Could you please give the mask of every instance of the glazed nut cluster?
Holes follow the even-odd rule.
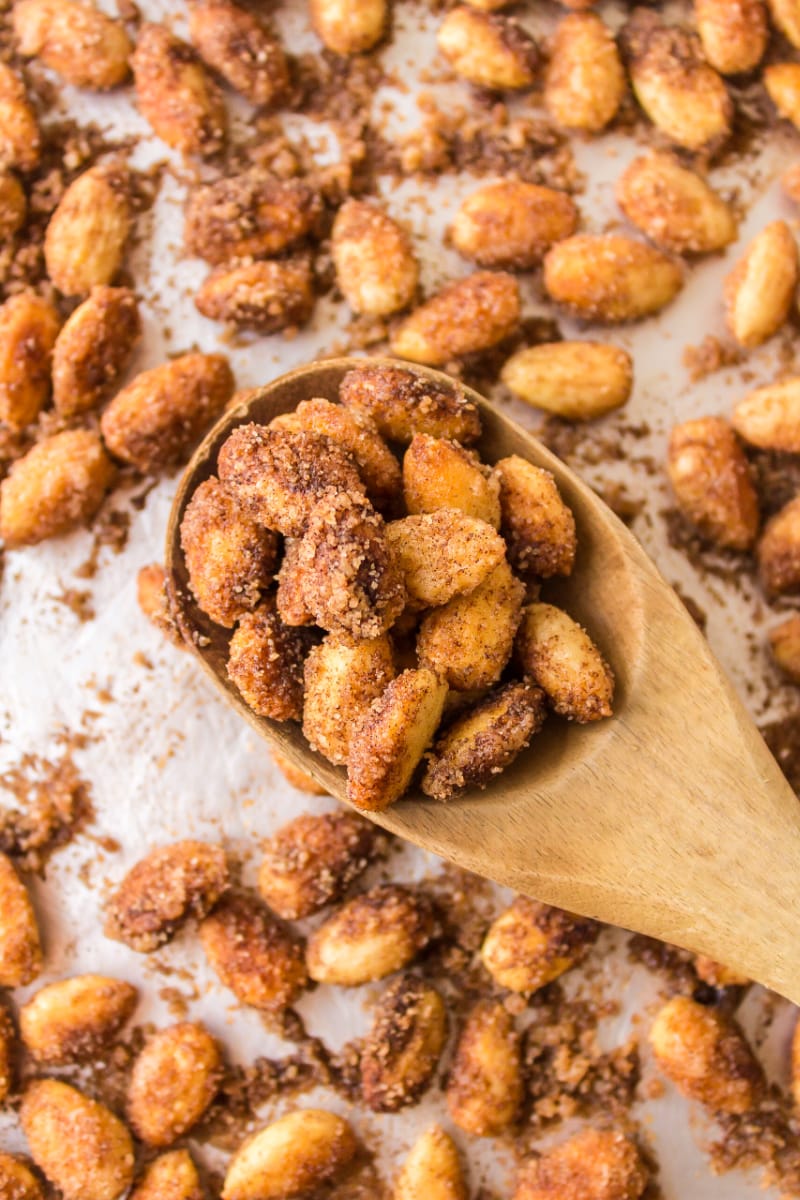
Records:
[[[398,366],[366,365],[344,376],[338,404],[316,397],[265,425],[243,424],[234,430],[218,452],[217,474],[198,486],[184,511],[181,540],[191,590],[200,609],[217,624],[231,628],[227,674],[255,714],[278,721],[298,720],[310,745],[333,763],[347,766],[349,800],[361,809],[382,810],[404,794],[424,754],[427,759],[420,786],[427,795],[444,801],[469,786],[484,786],[513,760],[541,727],[549,708],[571,720],[588,723],[610,715],[614,676],[586,632],[563,610],[538,599],[541,582],[572,571],[577,542],[574,519],[549,472],[513,455],[489,469],[470,446],[480,439],[480,415],[455,384],[439,384]]]
[[[379,884],[353,893],[365,871],[388,854],[389,837],[352,811],[300,815],[273,834],[264,845],[255,894],[233,884],[225,852],[219,845],[189,840],[155,848],[120,880],[106,907],[105,932],[138,953],[152,954],[194,920],[208,965],[239,1003],[278,1020],[310,985],[350,988],[380,982],[369,1031],[357,1045],[357,1092],[374,1114],[392,1114],[419,1103],[446,1061],[444,1091],[449,1116],[458,1133],[468,1138],[505,1137],[520,1121],[533,1063],[527,1062],[513,998],[531,998],[589,956],[601,929],[596,923],[519,896],[485,927],[478,961],[489,988],[460,1015],[452,1050],[447,1050],[453,1013],[436,967],[426,956],[443,935],[442,913],[422,885]],[[30,992],[15,1021],[0,1009],[0,1103],[15,1088],[17,1071],[25,1069],[20,1119],[36,1169],[68,1200],[113,1200],[127,1192],[136,1200],[200,1200],[204,1190],[189,1151],[176,1147],[209,1114],[223,1088],[227,1070],[224,1046],[201,1022],[186,1020],[149,1032],[130,1062],[119,1113],[75,1084],[69,1070],[104,1053],[120,1039],[138,1004],[138,990],[121,979],[90,974],[60,980]],[[724,1010],[679,993],[661,1006],[648,1036],[656,1066],[684,1095],[718,1118],[752,1116],[767,1093],[763,1071],[737,1022]],[[285,1200],[346,1176],[362,1150],[351,1124],[336,1112],[305,1106],[261,1126],[234,1148],[221,1188],[222,1200]],[[600,1196],[605,1200],[639,1200],[649,1183],[649,1169],[633,1138],[611,1128],[588,1127],[520,1164],[514,1200],[550,1200],[556,1195]],[[13,989],[33,984],[44,965],[34,907],[10,860],[0,854],[0,986]],[[435,1125],[414,1142],[391,1187],[391,1200],[470,1196],[460,1154],[453,1138]],[[39,1177],[22,1158],[0,1153],[0,1185],[9,1196],[43,1200]],[[697,958],[694,978],[736,997],[749,982],[716,963]],[[792,1047],[793,1089],[800,1101],[800,1032]],[[329,910],[306,939],[292,923]],[[147,1164],[135,1169],[142,1150]]]

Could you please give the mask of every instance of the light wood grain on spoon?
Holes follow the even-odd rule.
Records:
[[[466,868],[546,902],[656,937],[711,957],[800,1003],[800,807],[771,754],[676,593],[665,583],[636,540],[607,506],[551,452],[470,389],[463,389],[482,411],[481,455],[488,463],[515,453],[551,471],[576,518],[580,543],[575,571],[568,580],[547,586],[547,595],[587,626],[614,669],[618,682],[614,718],[587,728],[551,721],[526,753],[490,787],[442,805],[414,793],[373,819],[391,831]],[[265,423],[313,395],[336,400],[342,376],[365,360],[338,359],[303,367],[274,381],[221,419],[193,456],[176,495],[167,533],[167,571],[172,602],[184,636],[225,699],[261,734],[341,800],[346,800],[345,774],[309,750],[297,726],[278,724],[254,715],[226,676],[228,631],[214,625],[193,602],[180,547],[180,524],[185,506],[198,484],[215,472],[217,451],[234,427],[250,420]],[[408,366],[433,381],[453,384],[436,371]]]

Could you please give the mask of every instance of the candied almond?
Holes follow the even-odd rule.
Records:
[[[310,795],[321,796],[328,795],[328,790],[320,784],[309,774],[300,768],[287,757],[273,749],[271,756],[274,762],[288,783],[296,789]]]
[[[407,593],[411,602],[418,607],[441,606],[454,597],[474,590],[505,557],[506,544],[494,528],[480,519],[468,516],[456,509],[449,508],[410,516],[387,525],[387,535],[391,547],[398,556],[403,571]]]
[[[209,963],[223,984],[230,989],[241,1003],[266,1011],[275,1011],[292,1004],[306,986],[308,979],[303,954],[303,942],[293,934],[252,894],[240,892],[228,894],[201,924],[200,933],[203,948]]]
[[[35,421],[50,395],[53,353],[61,323],[57,311],[49,301],[29,291],[23,291],[9,297],[0,308],[0,420],[14,429],[21,429]]]
[[[427,1200],[468,1200],[468,1192],[458,1151],[452,1139],[440,1126],[435,1125],[418,1138],[405,1160],[393,1187],[392,1200],[419,1200],[422,1196]]]
[[[108,90],[124,82],[128,75],[131,43],[121,21],[115,20],[85,0],[17,0],[13,8],[13,23],[19,52],[26,57],[36,57],[73,86],[99,90]]]
[[[723,418],[707,417],[688,421],[674,427],[670,435],[667,470],[680,512],[706,537],[721,546],[744,551],[751,546],[757,534],[759,522],[758,501],[747,460],[732,428]]]
[[[39,163],[41,151],[41,132],[36,114],[28,99],[24,83],[6,63],[0,63],[0,169],[14,168],[24,172],[33,171]]]
[[[519,573],[544,578],[571,574],[578,544],[574,516],[562,498],[553,474],[514,454],[498,461],[495,466],[500,482],[501,530],[506,540],[509,562]]]
[[[544,286],[552,301],[571,310],[579,317],[608,324],[640,320],[659,311],[672,301],[683,285],[683,274],[679,265],[654,247],[620,234],[579,234],[563,240],[551,248],[544,260]]]
[[[106,912],[105,935],[128,944],[131,949],[146,953],[156,949],[170,939],[182,923],[191,916],[202,919],[228,887],[228,872],[224,851],[218,846],[198,841],[186,840],[153,849],[128,872],[109,901]]]
[[[283,624],[276,610],[274,596],[270,596],[254,610],[242,614],[230,642],[226,674],[253,711],[259,715],[276,721],[301,720],[303,704],[303,663],[309,644],[301,631]]]
[[[377,44],[384,37],[388,13],[387,0],[310,0],[309,6],[312,26],[326,48],[336,54],[346,56],[363,53]]]
[[[360,1058],[361,1093],[368,1108],[375,1112],[394,1112],[417,1102],[430,1083],[443,1050],[447,1034],[447,1015],[444,1002],[436,989],[415,975],[406,975],[390,983],[379,999],[374,1012],[372,1026],[363,1043]]]
[[[482,963],[498,986],[524,994],[531,994],[559,977],[583,959],[598,937],[599,927],[596,923],[519,895],[509,907],[494,920],[486,936],[481,951]]]
[[[619,179],[616,190],[617,201],[628,219],[660,248],[668,252],[702,254],[718,251],[737,239],[737,222],[729,206],[701,176],[681,165],[675,156],[667,152],[652,151],[635,159]]]
[[[182,152],[196,154],[206,157],[218,154],[225,140],[227,120],[222,94],[191,47],[160,24],[145,22],[140,29],[135,51],[131,60],[139,109],[158,137],[169,146]]]
[[[735,432],[748,443],[761,449],[800,455],[800,377],[793,377],[754,390],[737,403],[733,411],[731,423]]]
[[[162,1147],[170,1145],[184,1135],[199,1121],[214,1098],[221,1080],[222,1064],[219,1048],[215,1040],[201,1023],[185,1022],[158,1031],[149,1038],[133,1064],[127,1095],[127,1116],[136,1135],[148,1145]]]
[[[200,608],[217,623],[230,628],[243,613],[256,608],[262,594],[271,584],[278,553],[278,539],[276,534],[256,522],[238,506],[235,499],[214,476],[197,486],[185,510],[180,529],[181,543],[189,579],[189,586]]]
[[[419,270],[409,235],[401,225],[375,204],[350,198],[339,209],[332,228],[331,249],[339,289],[354,312],[374,316],[387,316],[406,308],[413,301],[418,284]]]
[[[130,226],[130,214],[128,196],[129,177],[125,169],[112,165],[99,165],[91,168],[76,178],[63,194],[48,224],[44,241],[44,254],[48,274],[55,287],[67,296],[86,295],[94,286],[110,284],[120,267]]]
[[[95,515],[115,477],[115,469],[105,453],[99,437],[89,430],[65,430],[36,443],[25,456],[14,463],[9,474],[0,485],[0,534],[8,548],[34,544],[71,530]]]
[[[221,354],[188,353],[140,373],[114,397],[101,418],[101,430],[110,453],[144,474],[180,461],[209,425],[221,412],[234,390],[234,381],[227,359]]]
[[[311,650],[305,662],[304,679],[303,732],[310,746],[335,764],[345,764],[348,759],[352,731],[373,702],[382,694],[395,675],[391,643],[385,635],[367,639],[356,639],[346,635],[329,634],[320,644]]]
[[[128,1130],[107,1107],[83,1094],[74,1087],[56,1079],[38,1079],[29,1085],[24,1095],[20,1115],[21,1123],[34,1161],[49,1182],[59,1189],[65,1200],[114,1200],[127,1191],[133,1179],[134,1149]]]
[[[597,13],[572,13],[560,21],[551,44],[544,91],[544,103],[550,117],[562,128],[596,134],[604,129],[616,116],[626,92],[626,79],[613,33]]]
[[[447,438],[470,445],[479,438],[481,432],[480,415],[474,403],[467,399],[455,381],[451,384],[435,383],[409,370],[393,366],[363,366],[349,371],[340,384],[340,398],[347,407],[362,413],[373,421],[382,437],[394,442],[409,443],[417,432],[435,437]]]
[[[15,175],[0,166],[0,239],[5,242],[11,239],[24,223],[27,213],[27,200],[23,187]],[[0,138],[0,161],[2,158],[2,142]],[[0,121],[3,115],[0,111]]]
[[[189,1153],[185,1150],[178,1150],[163,1154],[148,1164],[136,1182],[133,1190],[130,1194],[129,1200],[203,1200],[204,1195],[199,1176]]]
[[[227,0],[199,0],[189,10],[189,26],[191,39],[202,59],[232,87],[252,103],[258,105],[270,105],[283,96],[289,85],[289,71],[286,56],[280,43],[255,14]]]
[[[583,341],[565,341],[539,344],[522,348],[506,361],[501,372],[502,382],[519,398],[529,404],[566,420],[579,421],[595,419],[624,405],[630,396],[633,383],[633,365],[630,355],[623,349],[606,343]]]
[[[800,685],[800,614],[795,614],[787,618],[769,631],[768,638],[770,647],[774,661],[792,682]]]
[[[455,508],[498,529],[500,520],[499,483],[496,476],[483,465],[476,454],[450,440],[434,438],[426,434],[415,434],[404,455],[402,471],[403,491],[407,512],[411,515],[437,511],[443,508]]]
[[[506,1132],[516,1119],[523,1096],[523,1081],[521,1067],[519,1038],[514,1027],[513,1018],[501,1002],[492,1000],[481,1000],[470,1010],[457,1042],[446,1088],[446,1099],[450,1116],[457,1126],[467,1133],[477,1137],[498,1136]]]
[[[122,287],[95,286],[86,300],[73,311],[58,335],[53,352],[52,376],[54,405],[61,414],[68,417],[96,408],[114,386],[129,362],[134,348],[141,337],[141,322],[136,295],[129,289]]]
[[[744,1114],[752,1109],[764,1085],[763,1073],[739,1026],[729,1017],[686,996],[679,995],[667,1002],[658,1012],[650,1030],[649,1040],[658,1066],[686,1097],[697,1100],[713,1113]]]
[[[385,852],[386,840],[373,824],[346,809],[317,815],[303,814],[279,829],[266,843],[258,878],[259,892],[270,908],[285,920],[298,920],[309,916],[341,898],[373,860]]]
[[[288,1196],[312,1194],[322,1184],[339,1174],[357,1152],[357,1142],[349,1124],[337,1114],[317,1109],[302,1109],[288,1114],[248,1138],[239,1148],[229,1162],[222,1191],[222,1200],[284,1200]]]
[[[483,271],[451,283],[410,313],[393,331],[390,344],[393,353],[399,357],[432,366],[443,365],[451,359],[491,348],[514,332],[520,320],[520,301],[518,283],[507,273]]]
[[[550,604],[538,602],[527,605],[517,639],[517,654],[524,671],[546,693],[556,713],[582,724],[611,716],[615,677],[599,650],[585,630],[564,611]]]
[[[728,326],[736,341],[748,349],[760,345],[776,333],[788,318],[797,286],[800,263],[795,239],[787,223],[777,219],[768,225],[751,241],[725,282],[725,301]]]
[[[293,259],[264,260],[219,266],[208,276],[196,294],[195,303],[199,312],[208,318],[229,323],[237,328],[268,334],[304,325],[310,317],[315,301],[310,263],[304,256]]]
[[[289,248],[311,231],[320,216],[321,204],[318,193],[304,181],[295,179],[281,180],[262,168],[254,167],[242,173],[228,176],[193,189],[187,204],[184,235],[186,250],[216,266],[240,259],[275,255]]]
[[[539,55],[534,40],[517,22],[502,15],[480,11],[468,5],[458,5],[448,12],[438,31],[437,40],[438,48],[456,73],[476,86],[493,90],[514,90],[528,88],[534,83],[539,62]]]
[[[766,91],[782,118],[789,120],[796,128],[800,128],[800,64],[793,62],[780,62],[771,64],[764,69],[762,77]]]
[[[10,1200],[44,1200],[44,1193],[38,1179],[23,1160],[0,1151],[0,1195],[8,1196]]]
[[[767,522],[756,549],[760,578],[765,589],[770,595],[797,592],[800,588],[800,495],[789,502]]]
[[[425,948],[436,932],[436,920],[431,903],[425,895],[400,885],[390,884],[375,887],[351,899],[313,933],[308,942],[306,958],[309,976],[317,982],[349,987],[381,979],[405,967]]]
[[[724,75],[745,73],[754,69],[761,62],[769,37],[766,8],[763,0],[694,0],[695,21],[706,59],[712,67]]]
[[[618,1131],[586,1128],[522,1166],[513,1200],[551,1200],[555,1196],[591,1197],[595,1200],[639,1200],[648,1182],[649,1172],[633,1141]]]
[[[450,239],[459,253],[485,267],[521,270],[534,267],[553,244],[574,233],[579,215],[573,200],[566,192],[518,180],[502,180],[485,185],[469,195],[459,208],[450,230]]]
[[[543,691],[526,683],[511,682],[496,690],[457,716],[445,729],[432,748],[421,784],[422,791],[433,798],[442,801],[448,800],[466,788],[485,787],[516,758],[543,724],[546,714]]]
[[[20,1035],[26,1047],[37,1062],[58,1064],[94,1055],[105,1048],[133,1013],[137,999],[137,989],[124,981],[97,975],[87,974],[52,983],[38,990],[20,1010]]]

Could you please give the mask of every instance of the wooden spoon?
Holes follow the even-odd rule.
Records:
[[[551,471],[577,520],[579,547],[575,573],[561,584],[547,584],[546,597],[563,606],[589,629],[616,671],[617,687],[614,717],[584,728],[552,719],[524,754],[490,786],[443,805],[414,792],[383,813],[366,814],[383,827],[474,872],[554,905],[652,936],[708,956],[800,1003],[800,805],[731,685],[674,590],[667,585],[630,532],[588,486],[535,439],[470,389],[463,389],[481,410],[484,433],[479,449],[488,463],[515,453]],[[249,421],[264,423],[313,396],[336,400],[342,376],[365,360],[335,359],[296,369],[261,389],[221,418],[191,459],[175,497],[168,528],[166,559],[170,598],[184,638],[222,695],[261,735],[340,800],[346,800],[345,774],[309,749],[298,727],[257,717],[225,674],[229,632],[212,623],[193,603],[180,544],[180,526],[185,506],[197,486],[215,472],[218,449],[236,426]],[[417,366],[408,368],[440,385],[453,386],[445,375]]]

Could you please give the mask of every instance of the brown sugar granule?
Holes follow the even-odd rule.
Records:
[[[5,790],[17,802],[12,809],[0,807],[0,851],[16,859],[24,870],[40,870],[53,850],[67,844],[93,817],[90,788],[76,768],[68,745],[62,756],[53,762],[34,755],[25,755],[17,764],[0,775],[0,798]]]
[[[800,492],[800,458],[796,455],[785,454],[767,451],[754,451],[750,457],[753,466],[754,482],[759,499],[759,504],[765,519],[782,509]]]

